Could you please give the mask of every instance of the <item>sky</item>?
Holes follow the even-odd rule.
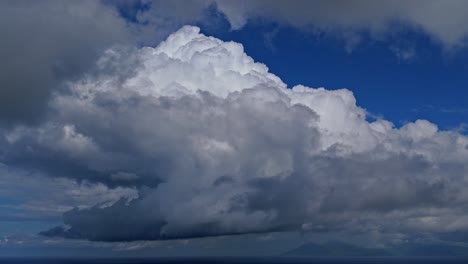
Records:
[[[0,256],[79,256],[85,253],[94,256],[276,255],[309,242],[342,241],[363,246],[386,247],[410,242],[467,245],[468,225],[468,135],[468,22],[467,1],[377,1],[282,1],[268,0],[239,1],[209,0],[175,1],[4,1],[0,2],[0,217]]]

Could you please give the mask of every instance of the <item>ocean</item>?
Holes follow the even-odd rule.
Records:
[[[362,264],[395,264],[399,263],[418,264],[455,264],[468,263],[468,258],[455,258],[445,257],[441,258],[413,257],[408,258],[392,257],[360,257],[332,258],[328,257],[324,258],[294,257],[257,257],[253,258],[241,257],[229,257],[227,258],[163,258],[141,259],[97,259],[55,258],[0,258],[0,264],[218,264],[216,263],[225,264]]]

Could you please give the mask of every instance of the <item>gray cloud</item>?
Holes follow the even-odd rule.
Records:
[[[264,65],[256,62],[244,53],[242,45],[202,35],[196,27],[183,27],[155,48],[127,49],[115,48],[107,50],[97,62],[95,70],[82,78],[68,84],[65,92],[56,94],[50,99],[47,117],[39,125],[17,125],[2,131],[1,146],[1,163],[26,170],[33,169],[50,176],[104,184],[114,189],[118,186],[138,190],[138,198],[130,201],[122,200],[104,208],[97,206],[74,209],[64,214],[65,228],[52,229],[42,234],[107,241],[126,241],[144,239],[166,239],[286,230],[319,231],[351,230],[361,233],[370,229],[397,232],[446,232],[467,230],[468,226],[458,219],[466,219],[468,138],[453,131],[440,131],[437,126],[425,120],[418,120],[397,129],[387,120],[366,121],[366,111],[358,106],[351,91],[344,89],[331,91],[321,88],[316,89],[300,85],[289,88]]]
[[[187,23],[203,23],[212,19],[207,14],[207,9],[211,7],[224,15],[234,30],[240,29],[248,23],[267,21],[295,27],[308,32],[326,33],[343,37],[351,46],[359,41],[361,32],[368,33],[372,37],[379,40],[394,36],[398,33],[409,29],[426,34],[436,43],[440,44],[446,49],[465,47],[468,33],[468,27],[465,22],[468,17],[463,11],[468,7],[465,1],[453,0],[445,1],[435,0],[425,1],[421,0],[409,1],[386,1],[354,0],[350,1],[334,0],[330,1],[324,0],[315,1],[299,0],[288,1],[274,0],[235,1],[215,0],[199,0],[197,1],[145,1],[148,8],[139,12],[137,18],[141,22],[147,23],[154,26],[147,27],[146,30],[153,28],[172,28]],[[406,47],[393,45],[389,48],[405,61],[413,56],[412,46]],[[210,22],[205,24],[210,27]]]
[[[438,0],[386,1],[354,0],[350,1],[334,0],[330,1],[324,0],[313,1],[301,0],[286,1],[276,0],[250,0],[232,1],[226,0],[162,1],[155,0],[142,2],[148,7],[137,12],[136,20],[150,26],[139,30],[151,30],[155,28],[162,28],[169,29],[186,24],[201,23],[210,28],[210,22],[215,22],[214,18],[208,15],[208,9],[212,8],[224,15],[234,30],[240,29],[248,23],[267,21],[299,28],[309,32],[323,32],[342,36],[352,44],[359,40],[361,33],[366,32],[376,39],[382,39],[408,29],[422,32],[447,49],[465,46],[468,33],[468,27],[465,22],[468,17],[463,11],[467,6],[465,1],[456,0],[442,1]],[[405,60],[412,55],[408,48],[392,46],[398,56]]]
[[[2,59],[0,65],[0,119],[4,121],[35,121],[44,110],[51,92],[57,89],[63,80],[69,80],[75,78],[92,66],[102,51],[111,45],[125,42],[128,34],[124,22],[113,8],[106,6],[97,1],[1,1],[0,6],[0,34],[2,38],[0,46],[0,55]]]
[[[468,26],[465,22],[468,17],[464,11],[468,7],[465,1],[452,0],[446,1],[435,0],[425,1],[420,0],[410,1],[378,1],[360,0],[344,1],[340,0],[326,1],[307,1],[301,0],[287,1],[266,0],[244,1],[231,1],[217,0],[218,9],[225,14],[233,29],[240,29],[250,20],[265,19],[314,31],[338,32],[346,37],[352,37],[353,34],[367,31],[376,37],[380,38],[385,35],[394,33],[401,24],[411,27],[416,30],[420,30],[430,36],[437,42],[448,48],[465,46],[468,33]]]
[[[67,178],[51,178],[37,171],[26,170],[16,167],[10,167],[0,163],[0,197],[7,197],[0,202],[0,221],[57,220],[61,218],[63,213],[74,208],[88,208],[94,206],[101,208],[112,205],[117,201],[121,199],[127,201],[138,197],[137,191],[133,188],[122,187],[110,188],[103,184],[95,184],[85,181],[78,182],[73,179]]]

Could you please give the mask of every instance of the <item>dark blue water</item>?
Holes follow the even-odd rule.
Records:
[[[10,259],[0,258],[0,264],[214,264],[218,263],[223,264],[305,264],[367,264],[394,264],[398,263],[417,264],[459,264],[464,263],[468,264],[468,258],[419,258],[415,257],[411,258],[385,257],[367,257],[361,258],[357,257],[349,258],[298,258],[290,257],[286,258],[282,257],[263,257],[259,258],[168,258],[146,259],[84,259],[32,258],[25,259],[11,258]]]

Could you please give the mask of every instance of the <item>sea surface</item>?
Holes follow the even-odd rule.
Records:
[[[413,257],[409,258],[391,257],[362,257],[330,258],[286,257],[274,257],[238,258],[165,258],[143,259],[77,259],[55,258],[27,258],[23,259],[17,258],[0,258],[0,264],[214,264],[218,263],[223,264],[305,264],[361,264],[392,264],[397,263],[420,264],[459,264],[464,263],[468,264],[468,258],[423,258]]]

